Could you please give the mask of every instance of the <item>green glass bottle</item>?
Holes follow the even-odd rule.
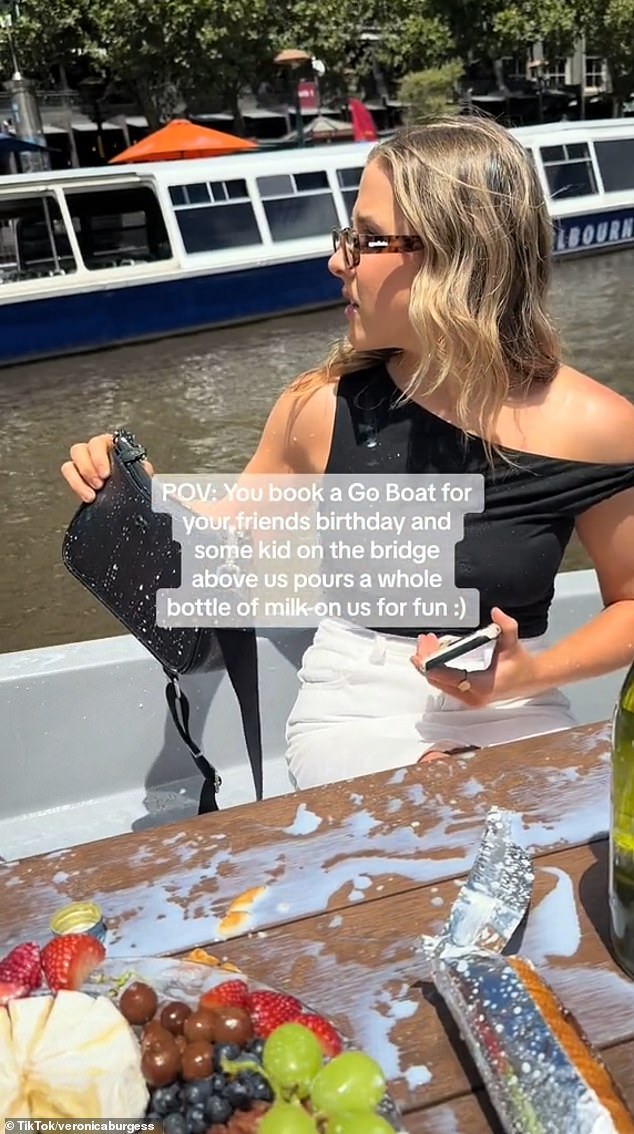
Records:
[[[614,714],[612,733],[611,815],[610,832],[610,934],[615,957],[623,969],[634,978],[634,663],[624,680]]]

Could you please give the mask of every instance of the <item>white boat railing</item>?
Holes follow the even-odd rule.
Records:
[[[201,781],[171,722],[165,701],[163,672],[142,647],[128,635],[101,640],[0,655],[0,750],[3,762],[0,801],[0,856],[8,859],[195,815]],[[254,796],[236,701],[226,675],[214,673],[183,681],[192,705],[192,732],[217,765],[224,780],[219,802],[222,809],[251,800]],[[291,790],[284,759],[284,726],[297,689],[296,671],[312,631],[271,631],[259,638],[265,796],[274,796]],[[580,626],[602,608],[593,571],[578,571],[558,576],[551,620],[551,635],[556,639]],[[609,718],[622,676],[621,672],[566,687],[574,715],[580,724]]]

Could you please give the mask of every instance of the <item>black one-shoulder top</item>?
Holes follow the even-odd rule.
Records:
[[[456,587],[475,588],[480,592],[480,625],[489,623],[491,606],[498,606],[518,621],[521,638],[538,637],[546,631],[555,578],[574,529],[575,518],[593,506],[634,485],[634,464],[607,464],[560,459],[512,449],[501,449],[511,463],[495,452],[490,463],[482,439],[464,436],[463,431],[410,400],[395,404],[400,394],[384,365],[344,376],[338,383],[334,427],[326,470],[327,474],[478,473],[484,476],[485,511],[464,517],[464,538],[456,546]],[[413,635],[434,630],[451,634],[452,629],[422,626],[390,632]],[[453,628],[454,633],[465,633],[465,626]]]

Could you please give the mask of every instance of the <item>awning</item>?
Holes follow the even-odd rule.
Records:
[[[251,110],[243,111],[243,118],[248,119],[285,119],[287,117],[282,113],[262,108],[252,108]]]
[[[97,131],[98,128],[96,123],[92,122],[72,122],[72,129],[77,132],[82,132]],[[121,127],[106,121],[101,124],[101,130],[121,130]]]

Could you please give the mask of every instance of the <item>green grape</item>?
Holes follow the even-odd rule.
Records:
[[[258,1134],[316,1134],[317,1128],[311,1116],[302,1106],[291,1103],[278,1102],[273,1105],[262,1117],[258,1125]]]
[[[342,1053],[324,1065],[314,1078],[310,1090],[311,1103],[317,1112],[329,1115],[345,1111],[372,1111],[384,1095],[386,1086],[383,1074],[377,1063],[364,1053],[351,1051]]]
[[[323,1061],[323,1053],[320,1043],[312,1031],[297,1023],[287,1023],[281,1025],[272,1032],[266,1040],[262,1053],[262,1064],[265,1072],[282,1091],[296,1090],[301,1096],[305,1096]]]
[[[382,1116],[372,1113],[356,1111],[358,1112],[342,1112],[332,1116],[328,1121],[325,1134],[394,1134],[394,1129]]]

